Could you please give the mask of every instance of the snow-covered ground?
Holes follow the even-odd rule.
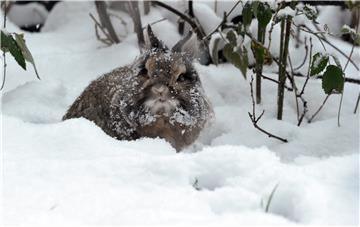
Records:
[[[300,128],[296,126],[296,111],[293,93],[287,91],[283,121],[276,121],[276,85],[268,81],[263,81],[263,105],[256,107],[259,113],[265,108],[265,114],[259,124],[273,133],[287,138],[289,142],[285,144],[267,137],[252,126],[248,116],[251,106],[249,79],[245,80],[239,70],[228,64],[206,66],[196,65],[206,91],[214,107],[216,119],[212,127],[206,129],[196,143],[179,154],[165,140],[144,138],[136,141],[118,141],[108,136],[93,123],[84,119],[60,120],[68,107],[89,83],[103,73],[132,62],[139,53],[135,34],[131,33],[117,45],[106,47],[96,39],[93,24],[87,13],[96,11],[90,2],[58,4],[49,16],[41,34],[25,34],[27,43],[35,58],[41,80],[37,81],[30,65],[28,71],[23,71],[8,54],[7,80],[2,95],[1,147],[2,195],[0,218],[3,224],[75,224],[98,225],[133,224],[200,224],[204,225],[245,224],[330,224],[359,225],[359,114],[354,115],[353,110],[359,89],[357,85],[346,84],[341,118],[341,127],[337,127],[337,112],[340,95],[333,95],[319,115],[310,125],[305,121]],[[311,115],[319,107],[325,96],[321,88],[321,80],[310,80],[305,92]],[[153,26],[154,32],[170,46],[180,38],[173,22],[163,21]],[[144,24],[163,18],[159,10],[153,10],[142,19]],[[334,38],[333,43],[347,53],[351,51],[351,45]],[[297,49],[292,48],[290,52],[297,66],[302,60]],[[270,193],[279,184],[270,204],[269,212],[264,212]],[[359,73],[349,64],[347,75],[359,78]],[[355,62],[360,63],[359,47],[352,56]],[[7,31],[19,31],[15,26],[8,22]],[[129,18],[123,15],[130,32],[132,25]],[[314,40],[314,52],[323,48]],[[347,59],[339,58],[344,66]]]

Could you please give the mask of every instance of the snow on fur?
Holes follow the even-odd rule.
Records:
[[[352,114],[359,87],[349,84],[345,85],[341,122],[342,127],[337,127],[337,110],[340,97],[336,95],[330,97],[325,107],[311,125],[304,122],[300,128],[296,126],[296,110],[293,93],[286,92],[284,121],[275,120],[276,86],[267,80],[263,82],[263,103],[257,110],[266,110],[259,124],[274,133],[286,137],[290,142],[286,144],[268,138],[255,129],[249,119],[247,112],[251,110],[251,100],[249,96],[249,80],[245,80],[237,68],[227,64],[204,66],[195,64],[205,91],[213,105],[216,118],[211,127],[204,131],[195,144],[181,153],[176,153],[170,144],[161,139],[142,138],[135,141],[119,141],[108,136],[92,122],[82,119],[60,120],[68,107],[91,81],[114,68],[132,63],[139,53],[135,34],[131,33],[119,44],[106,48],[96,40],[92,23],[87,14],[96,12],[91,2],[60,2],[48,16],[46,32],[37,34],[26,33],[25,37],[36,61],[42,81],[36,80],[31,70],[23,71],[12,58],[8,58],[7,79],[2,96],[2,196],[2,224],[45,225],[58,224],[111,225],[130,224],[200,224],[204,225],[257,224],[317,224],[356,225],[359,221],[359,127],[358,123],[359,115]],[[320,81],[311,78],[304,94],[311,112],[317,109],[324,99]],[[154,32],[161,31],[162,25],[170,29],[158,35],[170,47],[178,35],[174,24],[165,20],[153,26]],[[161,19],[162,15],[155,8],[151,13],[143,18],[145,24]],[[351,45],[334,39],[334,43],[346,53],[351,52]],[[271,192],[278,185],[267,213],[263,212]],[[294,56],[294,62],[302,62],[301,52],[295,49],[289,53]],[[355,76],[357,72],[350,64],[346,73]],[[354,60],[360,62],[359,51],[354,51]],[[323,47],[314,41],[314,53]],[[9,22],[8,31],[17,29]],[[278,29],[274,29],[273,36],[278,37]],[[301,85],[305,81],[300,78],[296,81]],[[339,56],[341,63],[345,63],[346,59]],[[267,73],[271,77],[276,78],[277,74]],[[277,46],[275,37],[272,42]]]

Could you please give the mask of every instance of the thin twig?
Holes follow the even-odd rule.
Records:
[[[310,71],[312,59],[312,50],[313,48],[312,39],[310,36],[310,47],[309,64],[308,69],[306,77],[306,79],[300,92],[300,93],[297,94],[297,98],[298,98],[302,101],[303,105],[303,111],[299,118],[298,117],[298,122],[297,126],[300,126],[305,116],[308,111],[307,104],[307,102],[303,97],[304,92],[307,84],[310,78]],[[293,78],[295,81],[294,76],[294,72],[292,72]]]
[[[4,50],[3,52],[3,79],[2,84],[0,90],[2,90],[5,84],[6,76],[6,65],[7,67],[6,60],[6,55]],[[5,9],[6,5],[6,0],[5,2],[4,13],[4,18],[3,27],[5,30],[6,26],[6,18],[7,10]]]
[[[251,76],[250,87],[251,96],[252,102],[252,115],[249,111],[248,114],[252,122],[254,127],[260,131],[267,135],[271,138],[274,138],[286,143],[288,142],[288,140],[275,135],[263,129],[257,124],[259,120],[260,120],[263,115],[265,111],[263,110],[259,117],[256,117],[255,105],[255,101],[253,91],[253,80],[254,80],[253,76]]]
[[[272,39],[271,35],[275,25],[276,25],[275,18],[276,18],[279,11],[282,7],[282,3],[279,3],[277,7],[273,17],[275,19],[273,19],[269,30],[268,37],[269,35],[268,41],[269,39],[268,47],[266,48],[270,49]]]
[[[337,119],[338,123],[338,127],[340,127],[340,120],[341,110],[343,98],[345,86],[344,85],[341,93],[341,95],[338,111],[338,115]],[[352,48],[349,56],[348,57],[347,61],[343,70],[344,73],[349,63],[353,53],[355,46],[355,40],[352,44]],[[359,17],[358,12],[359,12],[357,9],[356,13],[356,17],[355,21],[359,22],[358,21],[358,15]],[[356,28],[356,34],[358,31],[358,27],[359,23],[357,23]],[[345,78],[345,75],[344,76]]]
[[[94,22],[95,24],[95,28],[96,30],[97,27],[100,28],[100,29],[102,32],[111,43],[112,44],[116,42],[113,40],[112,39],[108,33],[104,30],[104,28],[96,19],[90,12],[89,15]],[[103,42],[104,39],[100,39],[102,38],[98,39]],[[95,32],[97,33],[97,31],[95,30]]]
[[[297,116],[297,120],[299,121],[300,115],[298,99],[297,92],[297,86],[296,86],[293,73],[294,73],[294,69],[293,68],[291,59],[290,55],[288,55],[288,59],[291,71],[292,83],[293,88],[294,92],[295,101],[296,105]]]
[[[305,116],[308,111],[307,102],[301,95],[300,97],[299,97],[303,104],[303,110],[302,114],[301,114],[299,119],[298,122],[297,126],[300,126]]]
[[[101,38],[99,33],[98,28],[99,26],[96,24],[94,24],[95,28],[95,33],[98,40],[109,46],[113,44],[114,43],[110,40],[106,38]]]
[[[126,34],[130,33],[129,32],[128,30],[126,21],[121,17],[118,15],[110,11],[108,11],[109,16],[111,16],[119,20],[120,20],[121,24],[124,26]],[[118,36],[121,36],[123,38],[127,37],[123,35],[118,34],[120,35]]]
[[[360,85],[360,79],[356,79],[347,77],[344,77],[345,82],[356,84]],[[294,72],[294,75],[297,77],[306,77],[306,75],[305,75],[300,72]],[[315,79],[321,79],[324,77],[322,76],[316,76]]]
[[[354,114],[356,114],[359,104],[360,98],[360,91],[359,93],[356,104],[354,110]]]
[[[234,6],[233,6],[229,12],[224,14],[224,19],[213,31],[206,35],[203,39],[204,40],[209,39],[207,38],[211,37],[212,34],[216,33],[221,26],[226,23],[226,21],[227,17],[231,14],[238,5],[240,2],[241,4],[241,0],[240,0],[236,2]]]
[[[306,77],[306,79],[300,93],[299,92],[299,96],[302,96],[304,93],[304,91],[310,77],[310,72],[312,60],[312,50],[313,48],[312,39],[310,36],[310,53],[309,62],[308,71]]]
[[[158,20],[157,20],[149,24],[150,25],[152,26],[153,25],[161,22],[167,20],[167,18],[163,18]],[[142,29],[143,30],[147,28],[147,24],[146,26],[143,26]]]
[[[279,83],[279,81],[271,78],[264,75],[261,75],[262,78],[268,80],[277,84]],[[285,84],[285,88],[289,91],[293,91],[293,88],[289,87],[286,85]]]
[[[100,22],[103,27],[105,27],[108,32],[109,37],[111,37],[111,39],[114,43],[118,43],[120,42],[119,38],[118,38],[111,21],[107,12],[106,3],[103,1],[95,1],[95,4],[96,8],[99,18]]]
[[[323,107],[330,96],[332,94],[328,94],[324,100],[322,104],[319,108],[311,117],[308,121],[308,123],[311,123],[312,121],[315,117],[320,111]]]
[[[326,43],[330,46],[336,50],[342,55],[347,58],[348,56],[340,49],[326,39],[323,38],[319,36],[318,35],[317,33],[312,31],[305,25],[297,25],[294,23],[292,23],[296,26],[300,26],[300,29],[305,32],[315,35],[318,39]],[[355,62],[351,59],[349,59],[349,60],[355,68],[359,71],[359,68]],[[301,28],[303,27],[307,29],[305,29]]]
[[[305,55],[303,61],[300,65],[293,69],[296,70],[297,70],[301,68],[306,62],[308,55],[308,48],[307,41],[307,37],[305,37],[305,45],[304,43],[305,47]]]
[[[134,30],[137,36],[139,49],[140,49],[140,52],[142,52],[145,46],[145,40],[142,28],[142,24],[141,19],[139,8],[139,2],[133,1],[127,1],[127,5],[128,11],[134,23]]]
[[[164,8],[179,16],[180,17],[189,24],[196,33],[197,34],[203,38],[205,34],[201,34],[200,32],[202,31],[198,28],[198,25],[188,16],[183,13],[182,13],[176,9],[160,1],[153,1],[154,4]]]

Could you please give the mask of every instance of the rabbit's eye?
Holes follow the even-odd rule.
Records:
[[[148,77],[148,70],[146,68],[142,68],[139,73],[139,75],[143,75],[142,76]]]
[[[184,82],[186,79],[186,75],[183,73],[179,75],[177,79],[177,82]]]

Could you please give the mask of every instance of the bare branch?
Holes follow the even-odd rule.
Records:
[[[338,118],[337,116],[338,123],[338,127],[340,127],[340,121],[341,109],[342,105],[343,97],[345,87],[344,85],[341,93],[341,95],[338,111]],[[355,40],[352,45],[352,48],[349,56],[348,57],[347,61],[343,70],[344,73],[349,63],[353,53],[355,46]],[[359,15],[358,14],[359,10],[357,10],[356,13],[356,21],[360,20],[359,19]],[[356,28],[356,32],[357,34],[358,30],[359,23],[357,23]],[[345,78],[345,75],[344,76]]]
[[[119,43],[120,41],[116,34],[106,9],[106,3],[103,1],[95,1],[96,8],[100,19],[101,25],[106,28],[106,29],[109,33],[109,36],[114,43]]]
[[[312,121],[315,117],[320,111],[323,107],[330,96],[332,94],[328,94],[324,100],[322,104],[319,108],[311,117],[308,121],[308,123],[311,123]]]
[[[356,114],[359,104],[360,98],[360,91],[359,93],[356,104],[354,110],[354,114]]]
[[[140,15],[139,8],[138,6],[139,2],[135,1],[128,1],[127,4],[130,16],[131,16],[134,23],[134,31],[136,32],[138,40],[138,44],[140,48],[140,52],[145,46],[145,42],[143,33],[141,20]]]
[[[241,0],[237,1],[236,3],[231,9],[228,13],[224,13],[224,18],[222,22],[211,32],[204,37],[203,40],[206,40],[211,37],[211,35],[217,32],[219,28],[225,24],[228,16],[229,16],[238,5],[240,2],[241,4]]]
[[[302,96],[304,93],[304,91],[310,77],[310,72],[312,60],[312,50],[313,48],[312,39],[310,36],[310,53],[309,62],[308,71],[307,73],[305,82],[302,88],[300,94],[299,92],[299,96]]]
[[[346,82],[355,84],[359,84],[360,86],[360,79],[356,79],[347,77],[344,77],[345,81]],[[294,72],[294,75],[297,77],[308,77],[300,72]],[[317,79],[321,79],[324,77],[322,76],[317,76],[313,78]]]
[[[296,70],[297,70],[301,68],[306,62],[308,55],[308,49],[307,40],[305,36],[305,55],[303,61],[300,65],[293,69]]]
[[[262,78],[268,80],[277,84],[280,82],[276,80],[271,78],[264,75],[261,75]],[[293,91],[293,88],[289,87],[286,85],[284,85],[287,90],[289,91]]]
[[[106,45],[110,45],[114,43],[114,42],[104,28],[96,19],[90,12],[89,14],[90,18],[94,21],[95,25],[95,33],[97,37],[98,40],[106,44]],[[98,32],[98,29],[99,27],[102,32],[106,37],[105,39],[101,38]]]
[[[152,25],[153,25],[161,22],[167,20],[167,18],[164,18],[157,20],[149,24]],[[142,29],[143,30],[148,26],[143,26]]]
[[[164,3],[160,1],[153,1],[155,5],[157,5],[166,9],[177,15],[189,24],[197,35],[198,35],[199,39],[203,39],[203,38],[205,35],[201,30],[195,21],[191,18],[183,13]]]
[[[2,84],[0,89],[1,91],[4,87],[6,78],[6,65],[7,67],[6,60],[6,54],[4,50],[3,52],[3,77]],[[6,5],[6,0],[5,2],[4,11],[4,16],[3,27],[5,30],[6,26],[6,18],[7,14]]]
[[[259,120],[260,120],[263,115],[265,111],[263,110],[259,117],[256,117],[255,105],[255,101],[253,91],[253,81],[254,79],[252,75],[250,83],[250,87],[252,103],[252,115],[249,111],[248,114],[252,122],[254,127],[265,134],[269,136],[270,138],[274,138],[286,143],[288,140],[275,135],[263,129],[257,124]]]
[[[324,45],[323,42],[324,42],[333,48],[337,51],[342,55],[347,58],[348,58],[348,55],[346,54],[340,49],[330,42],[325,38],[322,37],[318,35],[318,33],[312,31],[305,25],[304,24],[298,25],[294,23],[293,22],[294,26],[300,26],[300,28],[301,30],[310,34],[314,35],[321,41],[322,45]],[[359,68],[355,62],[350,58],[349,59],[350,63],[359,71]],[[326,47],[324,46],[323,46],[324,48]],[[304,29],[305,28],[307,29]]]

